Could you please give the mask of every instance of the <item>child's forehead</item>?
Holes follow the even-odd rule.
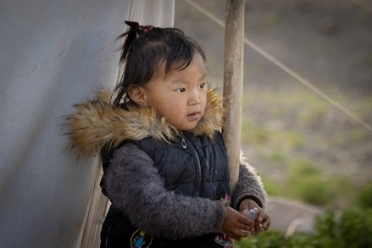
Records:
[[[154,77],[161,77],[166,78],[175,74],[178,74],[187,73],[187,69],[195,65],[203,76],[206,74],[206,70],[205,63],[201,56],[197,53],[195,53],[195,54],[189,63],[185,60],[180,60],[172,63],[168,65],[166,61],[164,61],[160,62],[160,64],[157,68],[154,74]]]

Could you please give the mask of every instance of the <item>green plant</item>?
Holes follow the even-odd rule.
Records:
[[[342,215],[339,222],[339,237],[342,243],[343,243],[343,247],[354,248],[361,248],[372,247],[372,209],[364,211],[360,211],[356,210],[345,211]]]
[[[261,179],[263,183],[265,191],[266,191],[268,195],[273,196],[275,196],[282,195],[282,191],[280,185],[279,187],[278,183],[272,180],[267,179],[266,177],[262,177]]]
[[[296,233],[291,236],[286,238],[282,232],[273,230],[262,233],[254,237],[249,237],[241,241],[235,243],[235,248],[361,248],[372,247],[372,209],[360,210],[362,209],[355,209],[351,210],[346,210],[337,217],[334,211],[330,210],[327,211],[323,214],[318,216],[315,227],[315,234],[300,233]]]
[[[263,128],[252,125],[248,120],[243,120],[242,123],[242,127],[241,138],[242,142],[246,142],[251,143],[255,145],[262,145],[266,143],[268,141],[269,137],[269,132]]]
[[[263,233],[262,233],[257,236],[253,237],[249,237],[239,242],[235,242],[234,248],[238,248],[269,248],[284,247],[284,246],[287,242],[287,241],[283,234],[279,231],[268,231]]]
[[[285,163],[288,159],[284,152],[279,149],[275,150],[273,150],[269,155],[269,160],[276,163]]]
[[[301,159],[299,160],[293,160],[290,164],[290,170],[286,186],[287,191],[291,197],[304,201],[308,203],[321,206],[325,205],[332,199],[333,195],[330,189],[327,181],[322,177],[320,172],[317,166],[311,162]]]
[[[317,220],[315,224],[316,233],[314,236],[314,240],[316,240],[316,244],[320,247],[336,247],[340,248],[340,241],[338,238],[337,228],[335,220],[335,212],[330,210],[328,210],[322,215],[317,216]]]
[[[361,207],[366,208],[372,208],[372,183],[368,184],[361,189],[358,194],[357,199]]]
[[[326,182],[319,176],[307,176],[298,180],[295,185],[293,185],[295,193],[299,199],[308,203],[320,206],[324,206],[330,201],[332,200],[333,196]]]

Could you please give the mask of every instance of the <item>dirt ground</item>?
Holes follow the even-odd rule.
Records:
[[[253,42],[304,78],[330,98],[353,113],[362,101],[371,105],[372,97],[372,2],[364,0],[326,0],[322,1],[302,0],[245,0],[245,37]],[[277,100],[268,104],[262,101],[259,97],[249,104],[249,109],[243,109],[243,113],[256,124],[268,128],[275,126],[288,130],[296,130],[303,135],[309,145],[301,151],[294,151],[322,164],[329,173],[341,172],[352,175],[354,179],[362,177],[366,180],[372,179],[372,131],[358,123],[332,103],[330,103],[246,44],[245,51],[244,91],[260,94],[267,93],[271,96],[277,94]],[[204,13],[192,6],[188,1],[176,0],[175,26],[179,27],[202,44],[207,54],[207,64],[210,70],[210,79],[214,85],[222,85],[223,76],[224,36],[224,29]],[[327,102],[332,110],[320,120],[310,126],[299,127],[296,118],[306,109],[292,106],[281,120],[273,119],[265,113],[287,101],[279,98],[287,93],[301,91],[314,95],[318,102]],[[263,173],[282,173],[282,166],[274,167],[264,159],[265,151],[253,147],[249,144],[242,144],[243,149],[254,164],[259,164],[257,170]],[[193,1],[217,18],[224,21],[225,15],[225,0],[204,0],[202,1]],[[360,116],[371,127],[372,125],[372,110]],[[324,147],[322,144],[336,137],[341,140],[339,145]],[[347,132],[352,129],[362,133],[361,138],[352,140]]]

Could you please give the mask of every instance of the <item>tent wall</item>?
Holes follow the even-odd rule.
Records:
[[[73,104],[92,96],[99,87],[111,87],[116,83],[118,54],[117,49],[119,44],[115,42],[116,37],[125,30],[123,23],[129,17],[142,23],[169,26],[173,24],[174,10],[174,0],[152,1],[110,0],[103,1],[97,0],[86,1],[82,0],[56,1],[28,0],[6,0],[0,2],[0,175],[0,233],[1,247],[7,248],[14,247],[79,247],[85,227],[91,197],[99,166],[97,159],[77,158],[66,149],[67,141],[61,129],[62,116],[71,112]]]

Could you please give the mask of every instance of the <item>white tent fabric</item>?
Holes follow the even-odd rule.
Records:
[[[159,26],[172,26],[174,17],[174,0],[132,0],[90,0],[49,1],[41,0],[2,0],[0,4],[0,175],[0,243],[2,248],[19,247],[49,247],[80,247],[93,188],[99,168],[99,162],[81,156],[79,160],[66,149],[66,138],[61,130],[62,116],[71,112],[73,104],[93,95],[100,86],[109,87],[114,85],[117,77],[118,45],[115,41],[116,37],[125,30],[124,20],[129,19]]]

